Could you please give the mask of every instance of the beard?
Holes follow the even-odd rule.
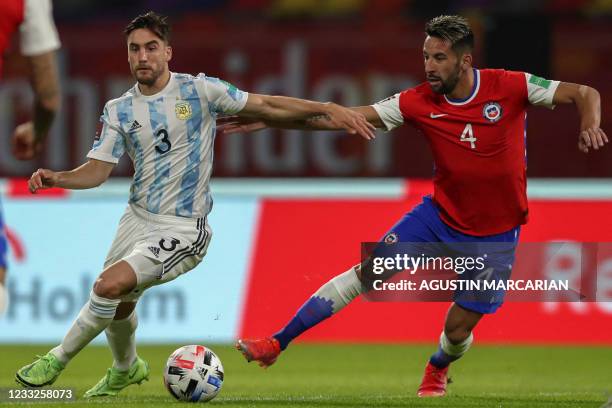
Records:
[[[458,83],[460,78],[460,68],[458,63],[455,70],[451,73],[447,79],[435,78],[440,80],[440,85],[436,86],[430,85],[433,91],[438,94],[448,95],[454,90]]]
[[[157,80],[162,74],[164,70],[152,70],[154,69],[140,70],[136,69],[133,74],[138,83],[146,86],[150,86],[154,85]]]

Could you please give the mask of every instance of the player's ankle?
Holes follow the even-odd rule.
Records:
[[[60,345],[57,346],[50,350],[50,353],[55,356],[55,357],[62,365],[66,366],[69,362],[71,359],[65,352],[60,343]]]

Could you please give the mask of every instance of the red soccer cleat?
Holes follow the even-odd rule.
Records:
[[[448,367],[441,369],[436,367],[429,362],[426,367],[422,382],[417,392],[417,397],[438,397],[445,396],[447,384],[450,382],[447,376]]]
[[[239,339],[236,344],[236,349],[242,352],[242,353],[248,362],[257,361],[261,367],[266,368],[273,364],[276,360],[281,352],[280,345],[277,339],[273,337],[265,337],[267,338],[255,339]]]

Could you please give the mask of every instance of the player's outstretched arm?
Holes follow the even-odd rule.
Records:
[[[99,186],[108,179],[115,165],[115,164],[94,159],[90,160],[77,168],[70,171],[63,171],[57,172],[46,169],[39,169],[33,173],[28,182],[30,192],[34,194],[37,190],[55,187],[70,189],[87,189]]]
[[[40,151],[42,144],[48,133],[56,114],[60,107],[61,99],[55,50],[38,55],[27,57],[29,68],[29,77],[34,95],[33,120],[19,125],[14,132],[12,142],[13,155],[20,160],[30,160]]]
[[[217,119],[217,128],[222,134],[243,133],[249,133],[268,128],[294,129],[307,130],[343,130],[337,126],[326,116],[321,115],[302,120],[283,121],[265,120],[257,118],[234,116],[230,116],[222,117]],[[365,119],[370,124],[369,128],[385,128],[377,112],[370,106],[361,106],[359,107],[353,107],[349,109],[362,115]],[[374,134],[364,137],[369,140],[375,138]]]
[[[557,88],[553,100],[553,104],[562,104],[575,103],[580,116],[580,132],[578,144],[579,150],[588,154],[590,147],[596,150],[608,143],[608,139],[604,131],[600,128],[601,120],[601,108],[600,95],[598,91],[588,86],[565,82],[561,82]]]
[[[367,139],[374,138],[373,127],[362,112],[344,107],[334,103],[322,103],[282,96],[273,96],[253,94],[249,94],[246,105],[237,115],[248,119],[244,124],[249,123],[253,124],[262,122],[256,126],[251,126],[250,131],[256,130],[266,127],[293,128],[305,128],[316,129],[315,125],[308,127],[309,123],[314,124],[319,123],[322,129],[333,130],[344,130],[352,134],[358,134]]]
[[[379,115],[372,106],[360,106],[358,107],[351,107],[349,109],[363,116],[368,123],[370,129],[382,128],[384,129],[385,127]],[[326,117],[320,116],[307,119],[298,124],[302,129],[313,130],[342,130],[336,126]]]

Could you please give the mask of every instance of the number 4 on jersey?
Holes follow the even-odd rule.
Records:
[[[460,141],[465,142],[470,142],[471,149],[475,149],[475,143],[478,139],[474,137],[472,126],[469,122],[464,129],[460,137]]]

